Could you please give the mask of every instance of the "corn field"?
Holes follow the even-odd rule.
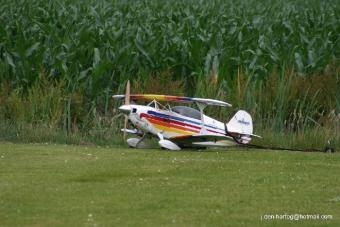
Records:
[[[111,94],[124,91],[125,82],[130,78],[134,91],[178,94],[222,99],[233,103],[235,107],[244,108],[251,112],[259,124],[271,120],[270,127],[279,131],[304,129],[308,126],[339,125],[337,115],[340,111],[340,2],[336,0],[214,0],[210,1],[196,0],[153,0],[149,1],[99,0],[62,0],[58,1],[44,0],[4,0],[0,6],[0,119],[25,122],[35,124],[40,123],[70,131],[78,129],[91,129],[109,122],[110,127],[117,124],[109,119],[116,114],[112,112]],[[227,115],[224,110],[208,109],[209,113],[225,119]],[[158,91],[155,85],[167,87]]]

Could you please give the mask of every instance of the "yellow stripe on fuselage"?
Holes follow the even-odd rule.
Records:
[[[184,135],[193,135],[194,133],[187,131],[182,130],[174,128],[168,127],[161,125],[153,123],[152,123],[156,128],[162,130],[170,132],[173,132]]]

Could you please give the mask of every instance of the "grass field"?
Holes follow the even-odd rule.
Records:
[[[171,225],[176,226],[237,226],[241,225],[254,226],[272,225],[285,226],[292,223],[304,226],[319,225],[340,226],[340,184],[338,174],[340,170],[340,155],[336,154],[263,151],[230,149],[223,150],[169,152],[156,149],[148,150],[137,150],[122,148],[108,148],[61,145],[45,145],[0,143],[0,226],[110,226],[114,225],[145,226]],[[298,221],[282,220],[263,220],[265,214],[323,214],[332,215],[332,220],[302,220]]]

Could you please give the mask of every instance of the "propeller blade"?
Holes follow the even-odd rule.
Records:
[[[125,96],[125,105],[129,105],[130,103],[130,81],[128,80],[126,85]]]
[[[126,85],[125,96],[125,105],[129,105],[130,103],[130,81],[128,80]],[[124,127],[124,131],[123,138],[126,139],[126,132],[128,121],[128,115],[125,115]]]

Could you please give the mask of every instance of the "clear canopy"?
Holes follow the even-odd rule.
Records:
[[[172,111],[184,116],[197,119],[200,120],[201,120],[201,115],[200,111],[197,110],[193,108],[185,106],[176,106],[171,108]]]

